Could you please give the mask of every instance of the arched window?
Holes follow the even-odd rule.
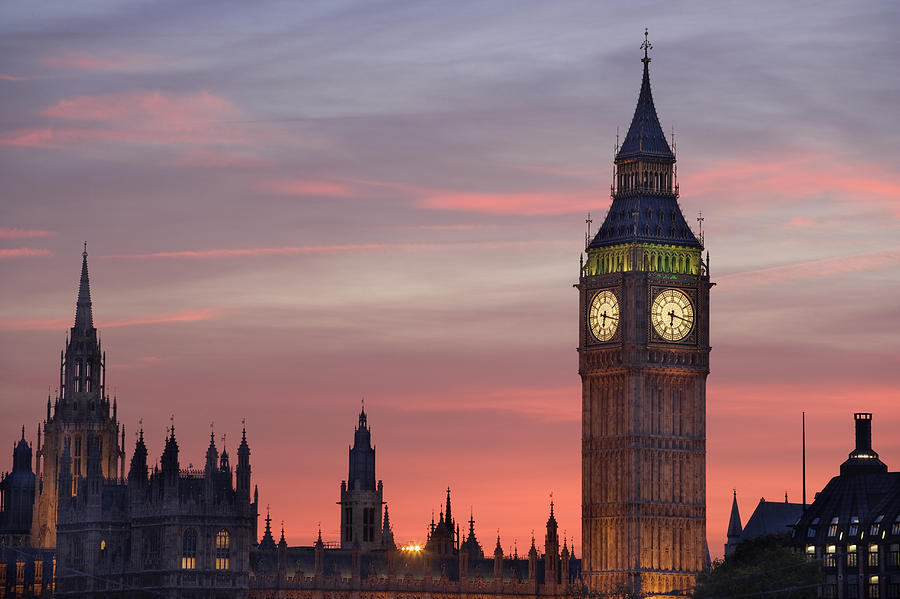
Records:
[[[196,530],[189,529],[184,532],[183,537],[182,564],[182,569],[191,570],[196,569],[197,536]]]
[[[226,570],[230,569],[230,537],[228,531],[223,529],[216,533],[215,548],[216,546],[216,557],[215,568],[218,570]]]

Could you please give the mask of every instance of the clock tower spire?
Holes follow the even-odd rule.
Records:
[[[616,156],[611,208],[589,245],[577,286],[580,295],[579,372],[582,382],[583,422],[583,577],[592,590],[606,592],[625,586],[636,592],[664,596],[673,590],[691,588],[705,561],[705,384],[709,369],[708,297],[711,284],[701,257],[703,246],[688,226],[678,204],[679,191],[675,177],[675,157],[661,127],[652,96],[649,69],[651,44],[645,29],[642,82],[632,122]]]

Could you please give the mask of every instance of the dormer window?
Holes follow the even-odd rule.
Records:
[[[832,537],[837,536],[838,531],[839,519],[838,517],[834,517],[831,519],[831,523],[828,530],[828,537]]]
[[[850,520],[850,524],[848,532],[848,536],[855,536],[858,534],[859,522],[859,516],[852,516]]]

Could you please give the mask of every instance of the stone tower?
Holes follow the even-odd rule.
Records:
[[[77,482],[88,474],[88,447],[96,452],[97,465],[103,478],[111,480],[124,476],[124,451],[120,442],[120,428],[117,420],[115,400],[110,401],[105,384],[105,357],[93,322],[86,246],[83,253],[81,276],[77,299],[75,321],[60,360],[59,391],[52,406],[48,396],[46,417],[42,427],[43,445],[39,438],[36,456],[36,472],[39,482],[36,488],[31,534],[32,544],[37,547],[51,548],[56,546],[56,531],[58,498],[57,483],[63,473],[58,471],[64,446],[69,445],[69,480],[72,487],[68,492],[73,496],[77,494]]]
[[[659,123],[650,90],[648,43],[645,39],[642,83],[633,121],[616,155],[612,202],[604,222],[587,246],[579,281],[579,373],[582,380],[583,577],[592,590],[608,591],[623,587],[657,595],[692,587],[705,562],[705,386],[709,368],[709,264],[702,261],[702,244],[688,226],[679,206],[674,155]]]
[[[349,450],[349,467],[348,480],[341,482],[341,549],[351,549],[356,543],[363,552],[382,548],[382,526],[383,484],[379,479],[376,486],[375,469],[375,449],[371,443],[371,431],[367,424],[367,416],[363,407],[359,415],[359,421],[354,434],[354,444]]]

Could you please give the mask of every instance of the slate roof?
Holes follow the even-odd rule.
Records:
[[[645,57],[641,89],[632,122],[621,146],[616,156],[616,162],[633,158],[641,157],[674,162],[675,157],[668,144],[659,121],[653,100],[649,76],[649,59]]]
[[[588,249],[593,249],[633,243],[672,245],[700,249],[704,248],[688,225],[674,196],[675,195],[653,195],[648,193],[615,198],[603,223],[590,244]]]
[[[688,225],[678,204],[676,194],[667,191],[630,190],[616,195],[603,223],[588,247],[592,249],[634,243],[672,245],[700,249],[704,248]],[[641,89],[633,119],[625,139],[616,156],[616,161],[640,158],[674,163],[675,157],[667,142],[655,110],[649,80],[649,59],[645,59]]]
[[[741,532],[740,541],[744,541],[771,534],[782,534],[791,533],[793,527],[803,514],[803,505],[799,503],[779,502],[767,502],[762,498]]]

